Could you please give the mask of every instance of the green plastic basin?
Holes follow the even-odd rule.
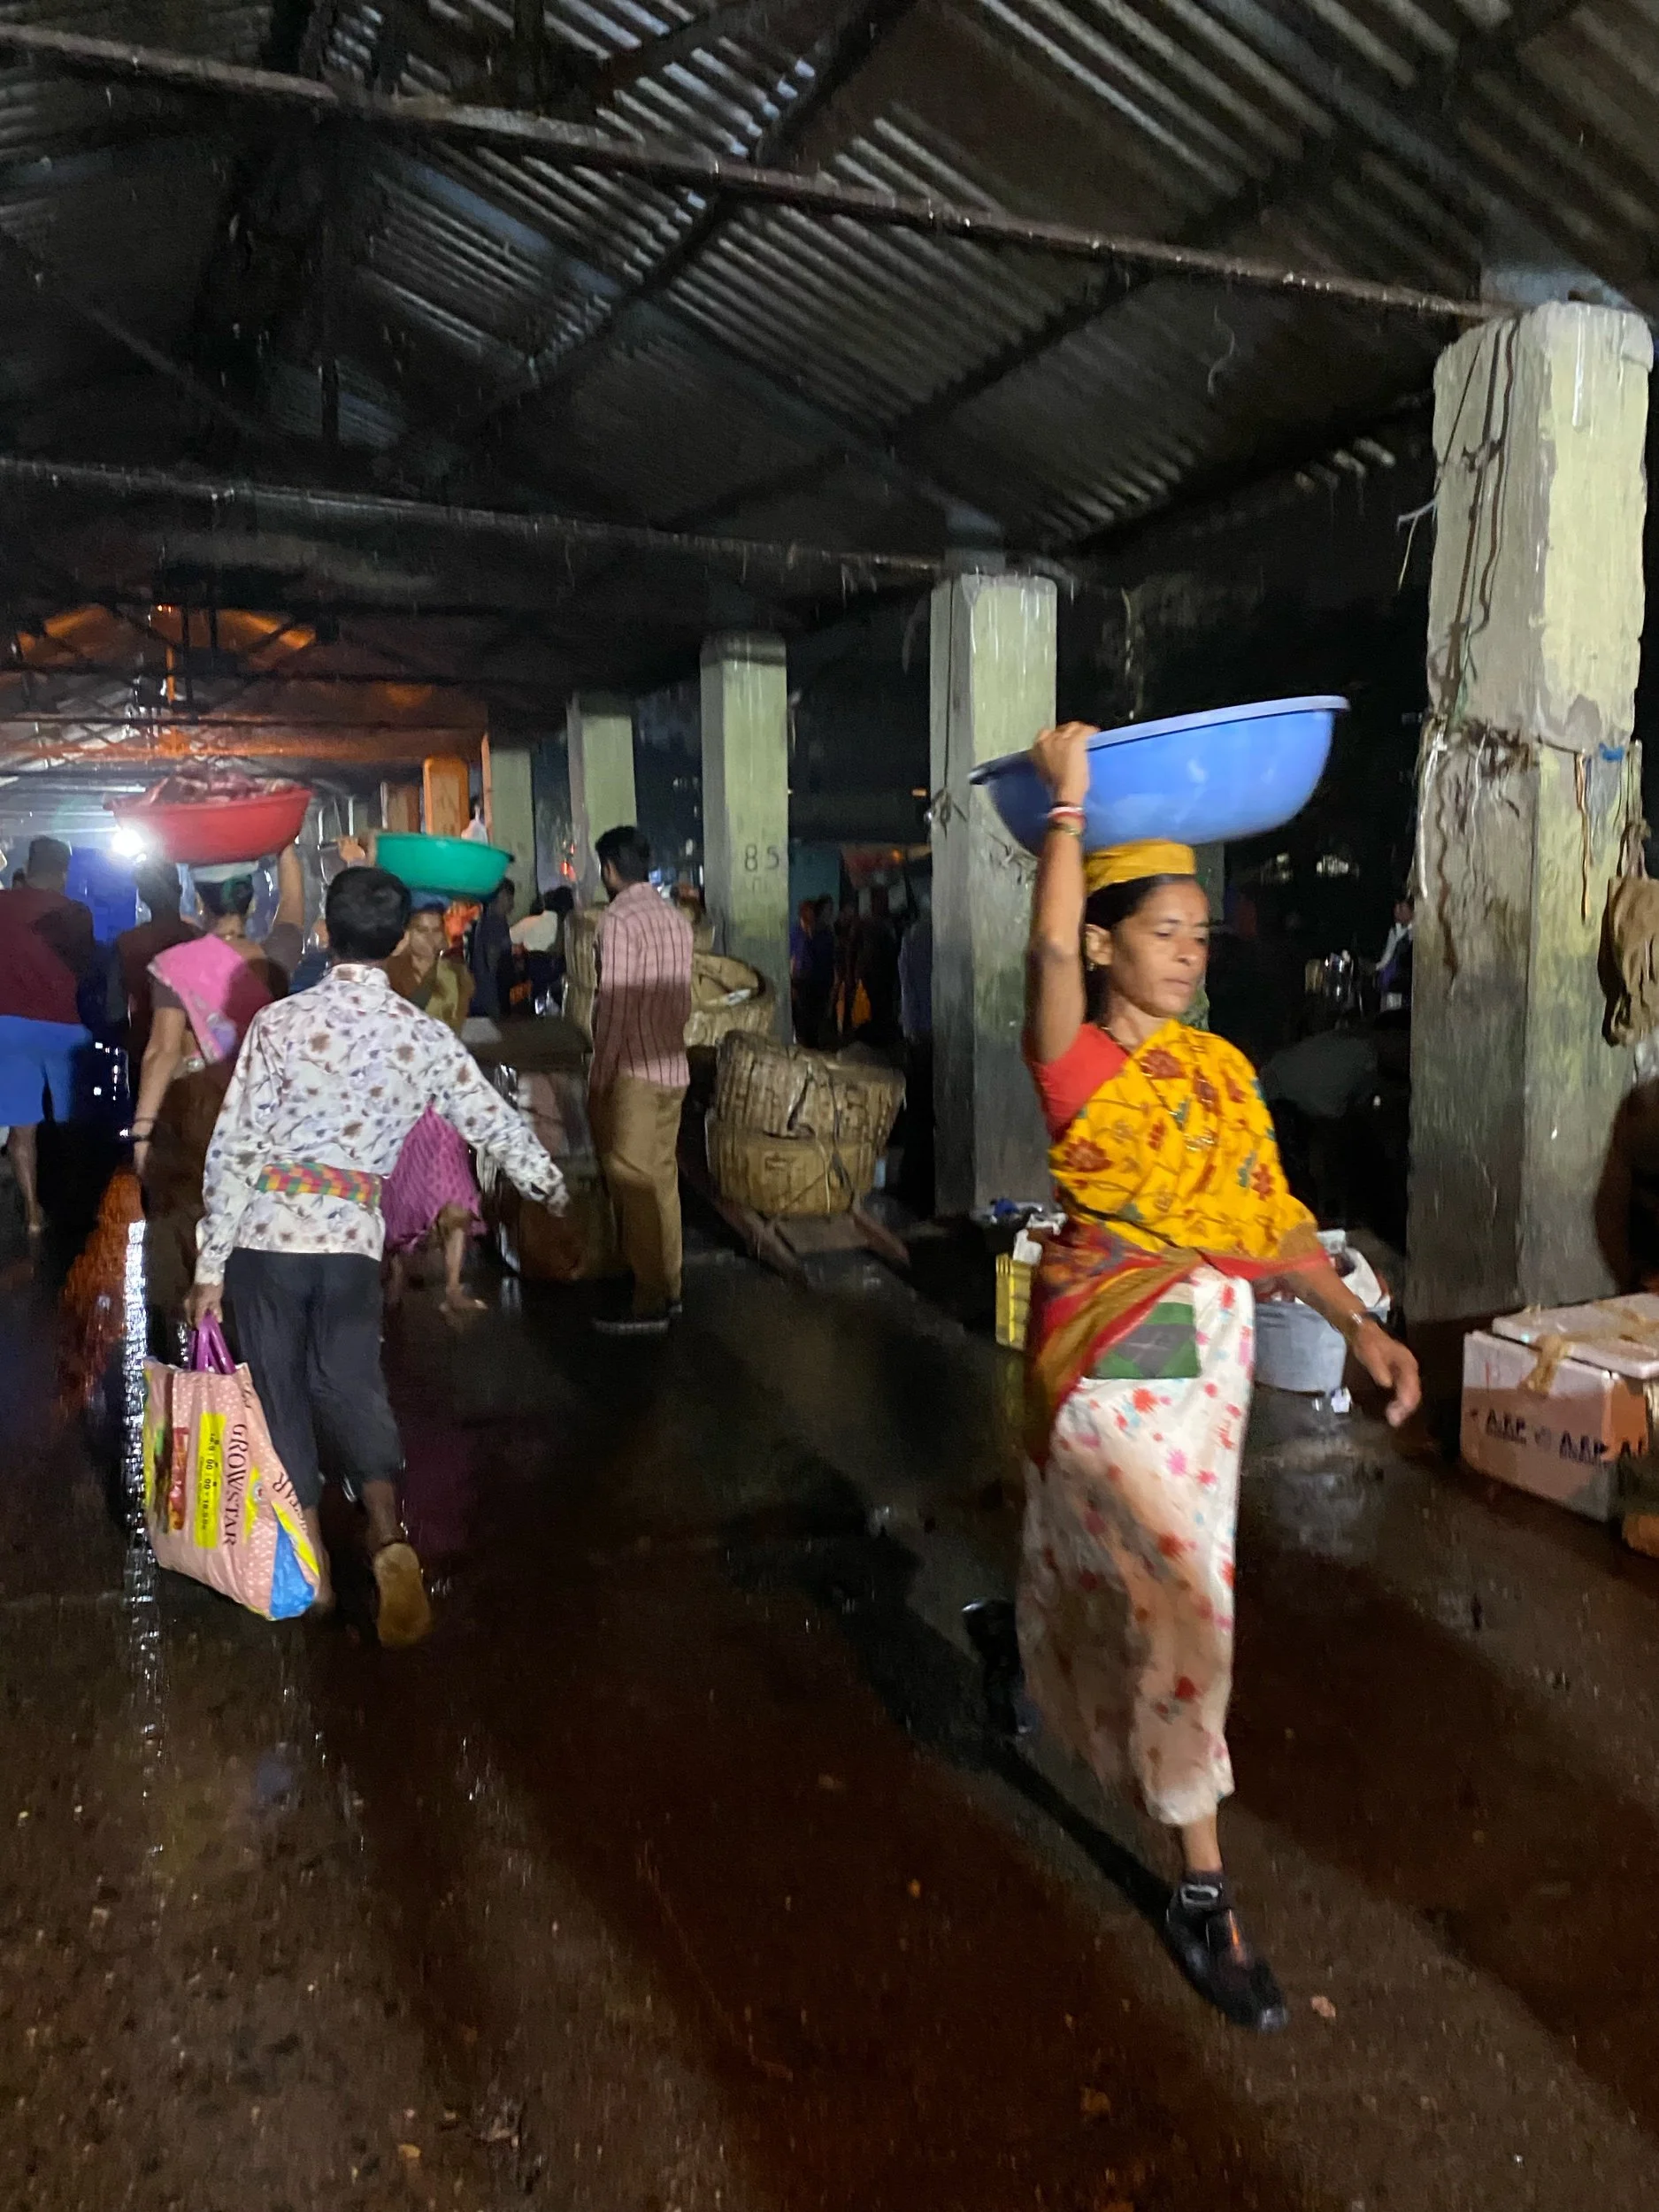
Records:
[[[403,833],[381,833],[375,847],[376,864],[401,879],[411,890],[437,893],[457,898],[486,900],[495,893],[504,878],[512,857],[511,851],[463,838]]]

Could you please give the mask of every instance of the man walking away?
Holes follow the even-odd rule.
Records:
[[[0,894],[0,1126],[10,1126],[9,1151],[30,1239],[40,1237],[45,1224],[39,1200],[37,1132],[46,1098],[56,1120],[68,1120],[76,1104],[76,1078],[87,1064],[94,1041],[81,1019],[77,986],[96,968],[98,954],[90,911],[65,895],[71,853],[58,840],[42,836],[31,842],[22,884]]]
[[[682,1238],[677,1154],[681,1105],[690,1079],[684,1036],[691,1009],[693,931],[682,910],[658,895],[649,881],[650,847],[636,826],[611,828],[595,848],[610,903],[598,920],[596,937],[598,977],[589,1104],[595,1147],[618,1217],[623,1256],[634,1277],[632,1316],[596,1321],[601,1333],[624,1337],[664,1334],[680,1303],[682,1281]]]
[[[208,1153],[191,1318],[227,1310],[281,1461],[292,1479],[321,1561],[319,1430],[340,1456],[365,1509],[384,1645],[409,1645],[426,1634],[431,1617],[418,1560],[401,1523],[396,1486],[403,1457],[380,1366],[382,1223],[379,1194],[411,1131],[430,1106],[478,1148],[493,1153],[518,1190],[563,1213],[567,1202],[563,1178],[524,1120],[490,1086],[456,1035],[394,992],[386,968],[406,935],[411,894],[385,871],[352,865],[333,880],[325,910],[334,965],[310,991],[263,1007],[250,1025]],[[334,1601],[326,1565],[319,1609]]]

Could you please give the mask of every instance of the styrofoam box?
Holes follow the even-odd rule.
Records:
[[[1580,1362],[1563,1359],[1546,1395],[1522,1387],[1537,1363],[1538,1352],[1531,1346],[1478,1331],[1464,1338],[1461,1456],[1474,1470],[1599,1521],[1610,1518],[1616,1507],[1617,1463],[1622,1453],[1640,1454],[1647,1449],[1648,1428],[1645,1393],[1629,1379]]]

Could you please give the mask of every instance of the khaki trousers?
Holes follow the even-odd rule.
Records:
[[[635,1076],[621,1075],[603,1093],[590,1099],[590,1114],[596,1152],[618,1217],[622,1256],[634,1275],[634,1312],[656,1317],[680,1299],[682,1285],[682,1236],[677,1154],[683,1089],[663,1087]]]

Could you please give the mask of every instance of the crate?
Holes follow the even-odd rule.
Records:
[[[1024,1351],[1027,1338],[1032,1286],[1035,1271],[1034,1263],[1009,1253],[996,1256],[995,1331],[998,1343],[1013,1349]]]
[[[1023,1228],[1017,1234],[1012,1251],[996,1256],[996,1341],[1010,1349],[1024,1350],[1027,1341],[1033,1284],[1044,1251],[1042,1236]]]

